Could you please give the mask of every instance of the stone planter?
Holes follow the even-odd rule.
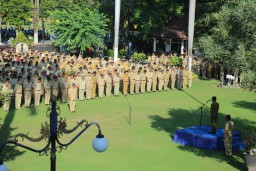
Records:
[[[252,155],[244,154],[245,163],[246,163],[248,170],[249,171],[256,171],[256,155]]]

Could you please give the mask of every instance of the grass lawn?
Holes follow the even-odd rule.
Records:
[[[216,88],[217,81],[199,80],[194,82],[193,88],[182,91],[176,90],[172,91],[135,95],[127,97],[132,107],[132,125],[128,124],[127,119],[129,112],[127,102],[124,96],[114,97],[78,102],[76,112],[70,113],[66,104],[59,103],[61,110],[61,116],[67,119],[68,128],[73,128],[77,121],[84,119],[90,121],[97,121],[102,128],[103,133],[109,142],[109,147],[107,151],[103,153],[98,153],[93,150],[92,145],[92,141],[97,133],[97,127],[92,127],[66,150],[57,154],[57,171],[81,171],[85,170],[96,171],[100,170],[109,171],[171,171],[199,171],[197,170],[218,171],[247,170],[243,159],[242,152],[235,152],[233,158],[226,158],[223,151],[211,151],[203,150],[192,147],[185,147],[175,143],[172,140],[175,130],[199,124],[200,114],[198,110],[202,103],[210,99],[213,95],[217,96],[217,100],[220,104],[220,111],[218,127],[223,127],[225,123],[225,114],[231,114],[236,128],[247,126],[256,126],[256,98],[255,93],[244,91],[240,89],[224,88]],[[3,112],[3,108],[0,113],[0,132],[1,142],[10,136],[20,133],[29,133],[30,137],[35,137],[39,136],[41,122],[42,123],[49,120],[46,116],[46,106],[42,103],[40,107],[27,109],[23,107],[18,111],[12,110],[8,113]],[[50,156],[40,156],[37,154],[18,147],[8,146],[5,150],[7,161],[5,162],[10,171],[45,171],[50,170]],[[209,108],[205,108],[203,112],[203,125],[209,125]],[[33,143],[25,141],[21,143],[38,148],[42,148],[47,142]],[[60,139],[64,142],[70,140],[75,134],[65,135]]]

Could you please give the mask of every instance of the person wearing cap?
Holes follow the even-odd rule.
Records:
[[[106,91],[105,89],[106,95],[106,97],[110,97],[112,88],[112,74],[109,72],[105,77],[106,87]]]
[[[114,75],[113,80],[114,92],[114,96],[118,96],[119,94],[120,84],[120,80],[121,80],[118,72]]]
[[[122,80],[123,84],[123,95],[125,95],[126,97],[127,93],[129,84],[129,78],[128,71],[124,71],[124,73],[122,77],[123,82]]]
[[[135,67],[132,67],[132,71],[131,71],[129,76],[130,80],[130,94],[133,95],[134,94],[134,90],[136,81],[136,72]]]
[[[62,98],[62,102],[65,103],[67,102],[68,96],[68,90],[69,86],[68,77],[66,76],[65,75],[60,85]]]
[[[17,83],[14,87],[15,99],[15,109],[18,109],[16,110],[20,109],[22,96],[22,92],[23,88],[22,89],[21,79],[19,78]]]
[[[32,91],[33,85],[31,79],[30,75],[29,77],[28,75],[27,78],[24,82],[23,86],[24,92],[25,106],[26,108],[30,107],[31,101]]]
[[[157,69],[154,69],[154,72],[152,78],[152,91],[155,92],[156,92],[157,83],[158,73]]]
[[[141,92],[143,95],[145,93],[146,81],[146,77],[147,71],[145,70],[144,69],[143,74],[142,72],[140,76],[141,80],[140,86]]]
[[[41,82],[41,78],[39,77],[35,82],[33,85],[34,96],[34,100],[35,106],[37,106],[38,107],[40,103],[41,94],[42,86]]]
[[[105,82],[104,76],[105,75],[101,74],[101,78],[100,76],[97,81],[98,87],[99,98],[102,98],[104,94],[104,89],[106,81]]]
[[[45,96],[45,105],[50,105],[51,91],[51,83],[50,76],[47,76],[46,79],[43,84]]]
[[[160,91],[161,92],[163,88],[164,80],[164,76],[163,72],[164,72],[162,69],[158,75],[158,91]]]
[[[176,83],[176,69],[177,68],[173,67],[172,66],[170,74],[171,80],[171,88],[173,91]]]
[[[147,91],[148,93],[151,92],[152,84],[153,70],[154,69],[150,68],[146,75],[147,85]]]
[[[167,91],[168,89],[168,87],[170,76],[169,68],[168,70],[167,68],[163,75],[164,77],[164,90]]]
[[[141,72],[142,71],[138,70],[135,77],[135,92],[137,95],[140,91],[141,76]]]
[[[12,89],[10,84],[10,80],[11,79],[7,78],[4,83],[2,87],[2,90],[3,94],[7,93]],[[4,96],[4,100],[3,105],[4,111],[9,111],[11,99],[9,96],[8,94],[8,96]]]
[[[54,78],[51,82],[51,88],[53,97],[57,98],[58,97],[59,89],[59,83],[58,78],[55,74],[54,77]]]
[[[232,122],[231,117],[230,115],[226,115],[226,121],[227,121],[225,125],[224,139],[224,143],[226,155],[227,157],[231,157],[232,155],[232,139],[234,127],[234,123]]]
[[[73,112],[71,113],[75,112],[76,102],[77,98],[77,94],[78,90],[77,92],[77,87],[75,83],[72,83],[72,85],[68,90],[69,105],[70,112]]]
[[[93,100],[96,96],[97,81],[96,71],[94,71],[91,77],[91,97]],[[91,76],[91,73],[90,74]]]
[[[79,99],[80,101],[84,100],[85,89],[86,87],[85,76],[82,76],[80,80],[78,85],[79,91]]]

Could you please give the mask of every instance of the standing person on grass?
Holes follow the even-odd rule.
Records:
[[[227,157],[231,157],[232,155],[232,138],[234,126],[234,124],[231,119],[231,116],[230,115],[226,115],[226,119],[227,121],[225,125],[224,140],[224,142],[226,154]]]

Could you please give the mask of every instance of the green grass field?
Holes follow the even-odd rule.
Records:
[[[220,111],[218,127],[223,127],[225,123],[225,114],[231,114],[236,128],[248,126],[256,126],[256,98],[255,93],[244,91],[240,89],[224,88],[216,88],[217,81],[199,80],[194,82],[193,88],[182,91],[176,90],[172,91],[135,95],[127,97],[132,107],[132,123],[130,126],[127,121],[129,110],[125,96],[114,97],[78,102],[76,112],[70,113],[66,104],[59,103],[61,110],[61,116],[67,119],[68,128],[74,127],[77,121],[84,119],[90,121],[97,121],[102,127],[103,133],[109,142],[109,147],[107,151],[103,153],[98,153],[93,150],[92,145],[92,141],[97,133],[97,127],[92,127],[66,150],[57,154],[57,171],[81,171],[85,170],[96,171],[100,170],[111,171],[178,171],[199,171],[197,170],[218,171],[247,170],[241,151],[235,152],[233,158],[226,158],[223,151],[211,151],[203,150],[192,147],[185,147],[175,143],[172,140],[175,130],[199,124],[200,114],[198,110],[202,103],[210,99],[213,95],[217,96],[217,100],[220,104]],[[0,131],[1,142],[10,136],[20,133],[25,133],[29,132],[30,136],[35,137],[39,136],[40,128],[42,123],[49,120],[46,116],[46,106],[42,103],[40,107],[36,108],[23,108],[18,111],[12,110],[6,114],[1,107],[0,122],[1,126]],[[5,151],[6,163],[10,171],[45,171],[50,170],[50,156],[40,156],[37,154],[18,147],[8,146]],[[209,125],[209,108],[205,108],[203,112],[203,125]],[[33,143],[25,141],[23,143],[38,148],[42,148],[47,142]],[[65,143],[72,138],[75,134],[64,136],[60,139]]]

